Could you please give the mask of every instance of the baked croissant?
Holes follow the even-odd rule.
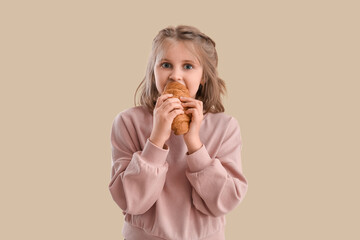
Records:
[[[175,135],[181,135],[187,133],[189,129],[190,120],[191,120],[190,115],[184,114],[178,114],[174,119],[171,127],[174,132]],[[189,97],[190,97],[189,90],[183,84],[176,82],[171,82],[166,85],[164,90],[162,94],[173,94],[172,98]],[[188,110],[184,107],[184,111]]]

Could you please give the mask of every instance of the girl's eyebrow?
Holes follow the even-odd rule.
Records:
[[[189,62],[195,64],[197,63],[192,60],[183,60],[183,62]],[[161,61],[166,61],[171,62],[171,61],[165,58],[164,58],[159,61],[163,62]]]

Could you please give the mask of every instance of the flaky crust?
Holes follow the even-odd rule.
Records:
[[[178,114],[174,119],[172,123],[172,131],[173,129],[175,135],[181,135],[187,133],[189,129],[190,119],[191,121],[191,115],[183,114]],[[176,82],[171,82],[166,85],[164,90],[162,94],[173,94],[174,99],[175,98],[186,97],[190,97],[190,95],[188,89],[183,84]],[[184,107],[184,111],[188,110]]]

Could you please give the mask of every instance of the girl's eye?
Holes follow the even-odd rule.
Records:
[[[186,64],[185,67],[186,69],[192,69],[194,67],[192,65],[188,64]],[[189,67],[190,68],[188,68],[188,67]]]
[[[168,63],[162,63],[161,67],[166,68],[167,68],[171,65]]]
[[[171,64],[166,62],[165,62],[161,64],[161,67],[164,68],[170,68],[171,66]],[[194,67],[190,64],[185,64],[184,67],[185,69],[189,70],[193,68]]]

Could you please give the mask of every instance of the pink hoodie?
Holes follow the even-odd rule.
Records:
[[[243,199],[247,191],[248,183],[242,172],[241,156],[242,142],[239,125],[235,118],[229,116],[224,113],[206,113],[201,126],[200,135],[203,146],[195,152],[189,155],[182,135],[177,136],[172,133],[166,144],[165,149],[160,148],[148,141],[152,128],[152,115],[144,106],[130,108],[120,113],[114,118],[111,134],[112,158],[111,180],[109,184],[109,189],[113,199],[122,210],[125,217],[123,232],[126,240],[161,240],[165,239],[178,240],[220,240],[224,239],[225,214],[235,208]]]

